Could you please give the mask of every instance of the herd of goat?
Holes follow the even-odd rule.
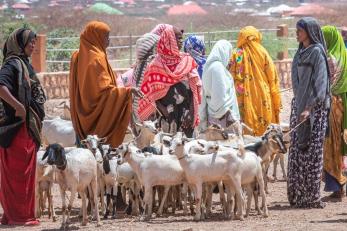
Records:
[[[256,211],[267,218],[268,214],[266,199],[268,178],[267,174],[270,163],[274,161],[274,175],[276,179],[276,166],[280,159],[284,179],[286,177],[284,166],[284,155],[287,151],[289,140],[288,125],[284,124],[279,125],[271,124],[261,137],[239,134],[243,126],[236,121],[228,130],[212,125],[193,139],[185,137],[183,133],[169,134],[164,132],[157,128],[155,122],[147,121],[136,125],[138,136],[133,135],[130,128],[125,138],[123,144],[118,147],[112,147],[105,143],[105,139],[91,134],[81,141],[85,148],[75,148],[76,136],[69,115],[68,106],[64,105],[64,119],[58,117],[46,118],[43,122],[42,134],[43,146],[37,153],[36,192],[36,216],[39,217],[43,214],[48,200],[48,215],[55,221],[56,217],[52,195],[52,187],[55,183],[59,185],[62,204],[62,228],[67,226],[74,201],[78,194],[82,201],[82,207],[80,211],[82,218],[82,226],[87,224],[89,211],[100,226],[99,209],[106,220],[109,216],[116,217],[116,196],[120,185],[122,198],[130,201],[132,215],[136,216],[141,214],[141,220],[148,220],[152,218],[153,207],[157,208],[155,212],[159,216],[167,212],[169,208],[174,213],[176,209],[183,209],[184,214],[194,214],[194,220],[201,220],[210,216],[212,208],[212,197],[214,189],[218,187],[223,216],[227,219],[238,219],[242,220],[249,215],[252,199],[254,198]],[[258,206],[258,195],[262,196],[262,205]],[[67,190],[71,193],[67,203]]]

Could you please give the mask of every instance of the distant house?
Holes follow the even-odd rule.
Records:
[[[28,5],[23,3],[15,3],[17,4],[13,4],[11,7],[12,9],[24,11],[26,10],[30,10],[32,8]]]
[[[328,15],[333,14],[336,12],[332,9],[327,8],[322,5],[316,4],[306,4],[292,9],[292,12],[289,13],[289,16],[293,16],[300,17],[307,16],[324,15]]]
[[[171,16],[176,15],[207,15],[207,11],[206,11],[196,3],[191,1],[187,1],[189,2],[186,2],[182,5],[175,5],[168,9],[167,14]]]

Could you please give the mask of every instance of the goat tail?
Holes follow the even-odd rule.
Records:
[[[245,156],[246,150],[244,144],[240,142],[238,142],[238,147],[240,154],[241,157],[243,158]]]

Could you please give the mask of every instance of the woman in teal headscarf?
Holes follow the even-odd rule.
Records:
[[[332,99],[331,111],[329,121],[330,119],[330,133],[325,142],[324,159],[324,169],[325,191],[333,192],[328,198],[334,198],[341,199],[344,195],[343,185],[347,183],[347,178],[342,174],[343,156],[347,154],[347,149],[343,138],[347,137],[347,54],[344,42],[342,36],[335,26],[324,26],[322,29],[326,43],[329,56],[329,64]],[[342,138],[341,133],[344,134]]]

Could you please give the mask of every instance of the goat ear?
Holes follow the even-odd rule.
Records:
[[[82,139],[84,140],[80,140],[80,143],[84,145],[86,145],[87,141],[86,139]]]
[[[43,160],[47,158],[49,153],[49,150],[48,147],[44,154],[41,160]]]
[[[106,143],[107,139],[107,137],[104,137],[99,139],[99,143],[104,144]]]
[[[198,144],[204,148],[206,146],[204,144],[199,141],[197,141]]]

